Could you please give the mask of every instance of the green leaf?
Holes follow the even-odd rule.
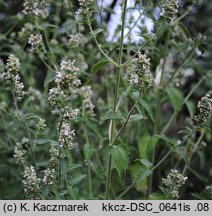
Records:
[[[91,146],[89,143],[86,143],[83,147],[83,149],[85,157],[86,160],[90,160],[94,152],[94,148],[93,150]]]
[[[167,143],[172,145],[172,146],[176,145],[176,141],[173,140],[164,135],[162,135],[156,134],[155,136],[163,140]]]
[[[70,164],[69,166],[69,170],[74,170],[79,168],[83,166],[80,164]]]
[[[148,114],[153,122],[154,122],[154,116],[151,106],[144,100],[143,99],[140,103],[140,104],[145,110]]]
[[[107,60],[102,60],[92,66],[91,71],[92,74],[96,73],[98,70],[108,64],[110,62]]]
[[[148,154],[147,149],[148,149],[148,145],[150,138],[151,137],[147,135],[143,135],[145,136],[142,136],[140,140],[138,145],[139,149],[140,157],[143,158],[147,158]]]
[[[139,160],[144,166],[148,168],[152,166],[152,163],[147,159],[139,159]]]
[[[93,131],[94,131],[97,136],[99,136],[99,138],[103,138],[103,134],[101,130],[101,128],[97,120],[95,119],[89,119],[87,123],[88,128],[89,128]]]
[[[203,176],[193,169],[189,167],[188,166],[189,171],[193,173],[197,178],[206,183],[208,182],[208,179],[204,176]]]
[[[146,134],[142,136],[139,142],[139,146],[138,146],[139,148],[140,158],[145,158],[150,159],[149,156],[151,154],[158,142],[158,138],[153,136],[152,137]]]
[[[190,166],[189,159],[185,153],[185,148],[183,147],[179,147],[178,150],[179,155],[182,157],[185,162],[187,166]]]
[[[114,146],[111,147],[109,151],[110,155],[111,153],[112,159],[112,167],[116,169],[119,175],[120,178],[121,176],[121,175],[128,166],[129,158],[128,153],[129,155],[129,153],[125,146],[121,144],[120,145]]]
[[[137,178],[136,183],[139,183],[145,179],[147,179],[145,178],[149,176],[153,173],[152,172],[151,170],[148,170],[144,172],[141,172],[139,176]]]
[[[72,176],[71,181],[71,185],[73,186],[74,185],[78,185],[83,179],[87,177],[88,176],[80,174],[76,174]]]
[[[44,81],[44,87],[47,87],[49,83],[52,83],[50,82],[54,81],[55,77],[55,74],[51,72],[48,72],[46,77]]]
[[[146,118],[142,115],[144,114],[133,114],[135,115],[131,115],[129,121],[130,122],[136,122],[140,120]]]
[[[176,111],[180,111],[183,101],[183,96],[181,92],[182,91],[180,91],[176,88],[168,88],[166,91],[168,95],[175,110]]]
[[[178,27],[180,27],[181,31],[183,34],[185,38],[186,39],[190,38],[190,34],[188,29],[187,28],[182,22],[178,22]]]
[[[189,134],[187,135],[191,134],[192,130],[191,128],[187,127],[182,127],[182,129],[177,133],[180,134]]]
[[[191,101],[187,101],[186,104],[186,106],[189,112],[191,118],[193,118],[195,113],[195,106],[193,102]]]
[[[106,112],[105,116],[104,116],[100,118],[102,121],[114,119],[119,120],[124,120],[124,117],[121,111],[118,110],[113,116],[113,111],[112,110],[108,110],[110,111]]]
[[[47,143],[51,143],[52,141],[48,139],[33,139],[32,142],[39,145],[46,144]],[[53,140],[53,142],[54,142],[54,141]]]
[[[93,31],[94,36],[95,35],[100,34],[98,33],[104,32],[104,30],[100,28],[99,28]]]

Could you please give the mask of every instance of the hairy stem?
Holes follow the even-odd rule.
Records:
[[[160,122],[160,116],[161,100],[162,94],[161,96],[161,91],[160,91],[163,86],[164,76],[166,63],[168,55],[168,48],[170,37],[170,31],[168,30],[166,39],[165,44],[164,58],[163,63],[161,75],[160,79],[159,88],[157,95],[156,109],[156,113],[154,129],[154,133],[155,135],[158,131],[158,129]],[[149,182],[148,194],[150,195],[152,193],[153,175],[153,173],[150,177]],[[155,161],[156,147],[154,147],[152,155],[152,163],[154,166]]]
[[[119,50],[118,65],[116,77],[116,82],[114,99],[113,108],[113,115],[115,114],[117,106],[118,95],[120,79],[120,66],[122,62],[123,52],[124,33],[125,21],[127,9],[127,0],[125,0],[124,3],[124,7],[122,17],[122,23],[121,34]],[[110,186],[111,178],[111,171],[112,157],[110,153],[109,157],[107,171],[106,190],[105,198],[108,199],[109,197]],[[109,134],[110,139],[109,142],[110,142],[109,146],[110,145],[114,137],[115,127],[115,121],[116,120],[112,119],[110,125],[111,123],[111,130],[109,130],[110,136]]]
[[[17,104],[17,101],[14,94],[13,95],[14,105],[20,119],[22,123],[27,134],[27,135],[29,142],[30,148],[30,152],[31,156],[32,164],[35,168],[35,169],[37,173],[37,167],[36,163],[35,154],[33,148],[33,144],[32,140],[31,135],[28,128],[24,117],[20,111]]]

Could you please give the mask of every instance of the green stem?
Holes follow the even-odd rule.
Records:
[[[119,49],[118,65],[116,77],[116,82],[114,99],[113,108],[113,115],[115,114],[117,106],[118,95],[120,80],[120,68],[122,61],[123,53],[123,49],[124,35],[125,21],[127,9],[127,0],[125,0],[124,3],[124,7],[122,16],[122,20],[121,35]],[[105,198],[108,199],[109,197],[110,186],[111,178],[111,170],[112,158],[111,153],[109,156],[107,174],[106,187],[106,191]],[[113,118],[110,123],[111,127],[111,130],[109,130],[110,136],[109,134],[110,139],[109,142],[110,142],[109,146],[111,144],[114,137],[115,125],[115,121]]]
[[[135,103],[134,103],[133,107],[132,107],[127,115],[126,119],[122,126],[118,132],[110,145],[113,146],[118,138],[124,130],[128,123],[131,115],[135,108],[136,108],[137,104],[139,101],[141,97],[141,92],[139,92],[139,96]]]
[[[163,26],[165,22],[163,21],[159,27],[156,33],[153,37],[148,40],[144,42],[134,55],[127,60],[127,61],[120,65],[121,68],[127,66],[131,61],[133,59],[137,56],[138,52],[142,49],[152,41],[155,40],[160,31]]]
[[[30,150],[32,163],[35,168],[35,169],[37,173],[37,169],[35,155],[33,148],[33,144],[32,140],[31,135],[27,126],[25,119],[19,109],[17,103],[17,101],[14,94],[13,95],[14,105],[20,119],[22,123],[27,134],[27,136],[29,140]]]
[[[160,167],[160,166],[168,157],[175,149],[181,145],[182,145],[187,142],[187,141],[190,137],[193,134],[191,133],[184,141],[179,144],[178,144],[171,148],[161,160],[153,167],[147,171],[145,172],[147,173],[151,173],[159,167]],[[134,188],[136,184],[140,182],[140,181],[139,177],[137,180],[133,182],[130,186],[128,186],[126,190],[120,194],[117,198],[117,200],[120,199],[128,192],[133,188]]]
[[[89,19],[89,16],[87,19],[89,28],[91,32],[91,34],[92,34],[96,44],[101,53],[112,63],[117,67],[118,66],[116,62],[107,55],[101,47],[101,46],[98,42],[97,37],[96,39],[96,35],[93,30],[91,23]]]
[[[182,104],[182,107],[185,103],[186,105],[186,103],[197,88],[200,86],[207,76],[208,75],[206,75],[202,77],[197,84],[193,87],[184,100]],[[163,129],[161,133],[162,134],[164,134],[168,129],[176,117],[178,113],[179,112],[175,111],[170,118],[168,122]]]
[[[170,37],[170,31],[168,30],[166,39],[165,44],[164,59],[162,69],[160,80],[158,93],[157,94],[156,112],[156,115],[154,129],[154,133],[155,135],[158,131],[158,129],[160,122],[160,116],[161,100],[162,94],[161,96],[161,91],[160,91],[163,86],[164,76],[166,63],[168,55],[168,48]],[[150,177],[149,182],[148,194],[150,195],[152,193],[153,175],[153,173]],[[154,147],[152,155],[152,162],[153,166],[155,162],[156,149],[155,148],[157,147]]]
[[[59,159],[58,168],[58,189],[60,193],[61,185],[61,179],[62,171],[61,162],[61,158]],[[60,135],[62,125],[63,123],[63,119],[64,113],[63,111],[61,118],[59,126],[58,132]],[[61,151],[59,147],[59,156],[61,153]]]
[[[88,175],[89,189],[89,197],[91,200],[93,196],[92,193],[92,184],[91,171],[91,162],[89,159],[88,164]]]
[[[202,140],[205,133],[205,129],[201,134],[199,138],[195,144],[193,149],[188,159],[188,164],[190,164],[190,162],[195,152],[197,151],[198,147]],[[182,174],[185,175],[186,172],[188,168],[188,165],[186,164],[183,170]]]

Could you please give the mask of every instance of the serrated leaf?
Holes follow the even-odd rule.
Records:
[[[156,134],[155,136],[163,140],[167,143],[171,144],[172,146],[176,145],[176,141],[173,140],[164,135],[162,135]]]
[[[129,157],[128,155],[129,153],[125,146],[123,145],[118,145],[116,146],[112,146],[110,150],[109,151],[110,155],[111,153],[112,159],[112,167],[117,170],[117,171],[119,175],[120,178],[121,176],[121,175],[126,169],[128,167]]]
[[[110,111],[106,112],[105,116],[104,116],[100,118],[102,121],[114,119],[119,120],[123,120],[124,118],[124,117],[121,111],[117,111],[114,115],[112,110],[108,110]]]
[[[140,103],[140,104],[145,110],[148,114],[153,122],[154,122],[154,116],[151,106],[144,100],[143,99]]]
[[[147,158],[148,153],[147,148],[148,150],[148,145],[150,138],[151,137],[147,135],[143,135],[145,136],[142,136],[139,142],[139,147],[138,145],[139,149],[140,157],[143,158]]]
[[[168,88],[166,91],[168,95],[175,110],[176,111],[180,111],[183,101],[183,96],[181,92],[176,88]]]
[[[108,64],[110,62],[107,60],[104,60],[100,61],[92,66],[91,71],[92,74],[96,73],[98,70]]]

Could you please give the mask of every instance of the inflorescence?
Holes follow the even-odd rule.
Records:
[[[2,75],[5,80],[6,84],[12,92],[16,100],[19,101],[22,99],[25,94],[24,90],[24,84],[20,81],[20,77],[18,73],[20,68],[20,64],[19,60],[15,55],[11,54],[8,59],[7,62],[6,66],[6,70]]]
[[[131,71],[129,82],[135,87],[140,90],[148,89],[152,87],[154,82],[153,79],[150,68],[150,59],[144,54],[138,53],[138,58],[133,59],[131,64],[130,65],[130,73]]]
[[[168,175],[167,176],[167,177],[162,179],[163,187],[162,189],[166,196],[171,199],[178,199],[179,197],[179,189],[186,183],[187,177],[185,177],[176,170],[174,170],[172,169]]]
[[[177,0],[166,0],[164,4],[162,6],[161,16],[165,18],[169,23],[173,21],[175,19],[176,19],[178,11],[179,3],[179,1]]]

